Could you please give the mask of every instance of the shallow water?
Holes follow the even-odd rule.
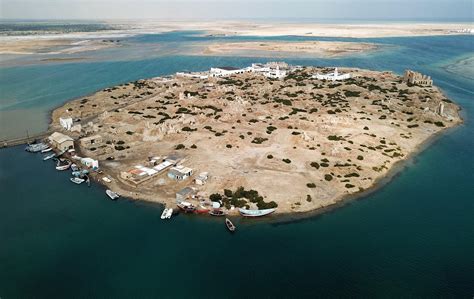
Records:
[[[474,292],[474,174],[474,126],[472,122],[474,85],[472,79],[454,74],[464,71],[462,65],[446,69],[461,58],[473,56],[473,36],[449,37],[395,38],[374,40],[392,46],[384,52],[338,59],[284,59],[295,64],[354,66],[401,73],[407,67],[430,74],[447,95],[462,106],[465,123],[439,138],[384,188],[367,197],[325,214],[284,224],[235,220],[239,231],[233,235],[228,234],[221,219],[180,215],[167,222],[160,220],[161,206],[125,200],[115,202],[108,201],[101,186],[75,186],[68,181],[68,174],[55,171],[51,161],[43,162],[40,156],[24,152],[22,147],[0,149],[0,298],[39,297],[44,298],[85,297],[157,297],[228,298],[257,297],[470,297]],[[21,130],[22,126],[39,131],[47,125],[47,110],[71,98],[86,94],[110,85],[146,77],[172,73],[179,70],[202,70],[221,64],[241,66],[265,59],[223,57],[163,56],[126,60],[118,53],[101,62],[58,63],[5,67],[0,69],[2,135]],[[32,114],[19,123],[24,110]],[[149,39],[170,39],[175,42],[172,37],[157,36]],[[176,39],[188,39],[176,33]],[[45,118],[35,119],[35,112]]]

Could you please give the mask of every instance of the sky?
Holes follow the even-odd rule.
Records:
[[[328,0],[222,0],[75,0],[0,0],[0,19],[7,19],[161,19],[165,20],[178,19],[293,19],[323,20],[327,19],[376,20],[407,20],[472,21],[474,14],[474,0]]]

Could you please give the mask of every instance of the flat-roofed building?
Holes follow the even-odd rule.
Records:
[[[52,146],[61,151],[66,151],[70,149],[74,149],[74,139],[69,136],[66,135],[58,132],[54,132],[48,139]]]

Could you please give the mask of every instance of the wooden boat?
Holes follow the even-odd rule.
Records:
[[[207,209],[207,208],[200,205],[200,206],[196,208],[196,213],[201,214],[207,214],[209,213],[209,209]]]
[[[46,149],[47,147],[48,149],[48,145],[47,145],[43,143],[33,143],[35,144],[30,144],[24,149],[27,151],[32,153],[36,153]]]
[[[196,207],[192,204],[188,202],[183,201],[178,204],[177,203],[178,208],[185,212],[186,213],[194,213],[196,209]]]
[[[109,197],[111,200],[115,200],[120,197],[118,194],[108,189],[107,188],[106,193]]]
[[[226,214],[225,212],[220,209],[214,209],[210,211],[209,210],[209,215],[216,216],[225,216]]]
[[[47,148],[42,150],[41,153],[46,153],[52,151],[52,148],[51,147],[47,147]]]
[[[59,159],[57,164],[56,166],[56,170],[61,171],[63,171],[69,169],[71,165],[72,164],[70,160],[60,158],[62,159]]]
[[[43,159],[43,161],[46,161],[55,157],[55,155],[53,152],[52,154],[46,155]]]
[[[225,223],[227,227],[230,232],[234,232],[236,228],[232,222],[227,218],[225,219]]]
[[[239,208],[239,211],[242,216],[247,217],[260,217],[268,215],[274,212],[275,212],[276,208],[259,210],[250,210]]]
[[[70,178],[70,181],[76,184],[80,184],[84,182],[85,181],[84,179],[73,177],[75,178]]]

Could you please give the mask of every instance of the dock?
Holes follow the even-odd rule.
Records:
[[[47,131],[48,132],[44,132],[29,136],[24,137],[16,138],[1,140],[0,143],[0,148],[3,148],[10,147],[23,144],[27,144],[35,140],[39,139],[43,139],[49,136],[52,133]]]

